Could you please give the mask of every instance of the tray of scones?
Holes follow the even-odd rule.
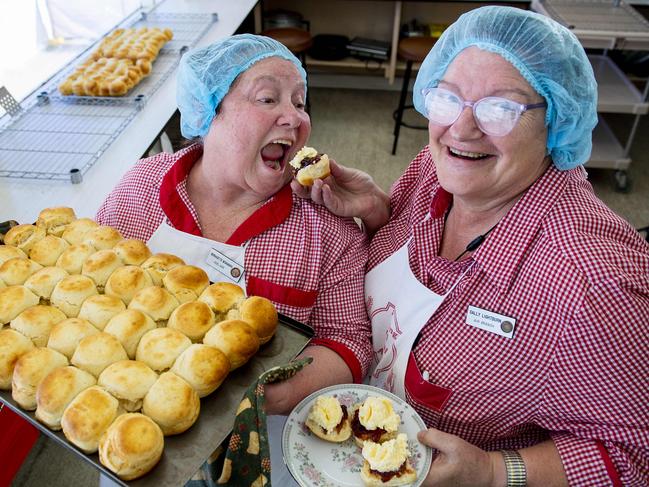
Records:
[[[402,485],[419,486],[424,481],[432,463],[432,450],[418,442],[416,435],[420,431],[426,429],[425,423],[413,408],[399,397],[379,388],[364,384],[343,384],[328,387],[313,393],[298,404],[290,414],[284,426],[282,437],[282,449],[284,460],[291,474],[299,484],[306,487],[363,485],[368,486],[398,486]]]
[[[77,218],[72,208],[58,207],[41,210],[36,224],[9,224],[2,232],[4,243],[0,245],[0,401],[120,484],[145,485],[183,485],[230,433],[240,399],[249,385],[265,370],[288,362],[305,347],[312,333],[309,327],[278,314],[272,302],[260,296],[245,296],[243,289],[231,283],[210,283],[204,271],[171,254],[153,254],[143,241],[123,238],[118,231],[87,218]]]
[[[173,32],[170,28],[148,27],[132,28],[117,28],[106,36],[88,58],[75,69],[58,87],[60,93],[65,96],[74,95],[78,96],[105,97],[124,96],[144,78],[150,74],[153,68],[153,64],[164,44],[173,39]]]

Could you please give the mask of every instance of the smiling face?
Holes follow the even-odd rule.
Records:
[[[258,62],[238,77],[221,103],[204,142],[204,161],[214,161],[216,173],[224,185],[253,193],[263,199],[270,197],[285,185],[292,177],[288,162],[297,151],[305,145],[311,130],[309,115],[304,111],[305,95],[304,81],[293,63],[282,58],[272,57]]]
[[[429,142],[431,155],[436,165],[438,178],[442,187],[454,195],[454,200],[465,202],[473,206],[491,206],[511,201],[534,182],[547,168],[549,161],[545,156],[547,133],[544,122],[545,109],[535,109],[524,112],[511,132],[503,137],[490,136],[482,132],[477,125],[471,109],[466,107],[455,124],[445,127],[429,123]],[[475,101],[488,96],[498,96],[523,104],[539,103],[543,100],[513,66],[499,55],[471,47],[461,52],[450,65],[439,85],[468,101]]]

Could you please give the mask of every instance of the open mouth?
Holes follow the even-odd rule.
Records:
[[[448,152],[451,156],[462,159],[474,161],[481,160],[492,157],[492,154],[482,153],[475,152],[463,151],[448,147]]]
[[[286,167],[288,158],[289,151],[293,143],[291,141],[284,139],[277,139],[263,147],[261,151],[262,160],[266,166],[275,171],[281,171]]]

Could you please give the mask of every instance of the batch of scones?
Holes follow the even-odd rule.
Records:
[[[210,284],[207,273],[168,253],[152,254],[144,242],[124,239],[116,230],[87,218],[77,219],[72,208],[56,207],[42,210],[35,225],[21,224],[8,231],[0,248],[0,390],[12,390],[12,397],[21,408],[34,412],[37,419],[52,430],[62,430],[67,439],[88,455],[98,451],[100,462],[126,481],[146,474],[161,458],[165,435],[180,434],[192,426],[200,414],[200,399],[215,391],[231,371],[245,364],[275,333],[279,317],[273,303],[263,297],[246,297],[240,287],[227,283]]]
[[[68,76],[58,88],[62,95],[92,96],[123,96],[151,72],[153,63],[163,45],[174,37],[171,29],[167,29],[141,27],[139,28],[117,29],[107,36],[103,40],[89,58],[76,68],[74,72]]]

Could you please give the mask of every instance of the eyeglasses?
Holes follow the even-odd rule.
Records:
[[[432,123],[442,126],[449,126],[457,121],[465,107],[471,107],[478,126],[483,133],[493,136],[505,136],[514,128],[520,117],[527,110],[546,107],[546,102],[531,104],[522,104],[500,97],[486,97],[474,102],[464,100],[454,93],[442,88],[427,88],[422,91],[427,117]]]

